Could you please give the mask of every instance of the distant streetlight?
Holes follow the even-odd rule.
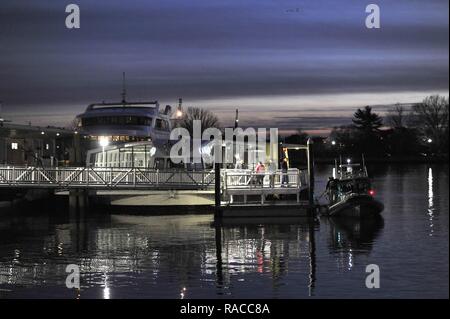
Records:
[[[347,160],[347,164],[350,164],[351,163],[351,159],[349,157]]]

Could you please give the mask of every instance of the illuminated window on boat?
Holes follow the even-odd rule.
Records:
[[[107,125],[141,125],[150,126],[152,122],[152,118],[143,116],[101,116],[99,117],[90,117],[82,119],[82,126],[86,126]]]

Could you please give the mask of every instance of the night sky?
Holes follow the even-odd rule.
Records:
[[[231,125],[235,108],[239,108],[243,125],[276,126],[286,129],[320,129],[348,122],[355,108],[367,105],[378,105],[381,112],[384,104],[418,102],[429,94],[438,93],[448,95],[449,75],[449,2],[445,0],[325,0],[232,0],[73,0],[69,1],[43,0],[24,1],[1,0],[0,8],[0,99],[3,103],[2,116],[15,122],[49,125],[66,125],[90,103],[120,100],[122,72],[127,72],[128,100],[159,100],[161,105],[174,104],[180,96],[186,104],[208,108],[218,113],[224,125]],[[65,7],[70,3],[79,4],[81,11],[81,28],[70,30],[65,27]],[[381,29],[367,29],[365,7],[372,2],[381,7]]]

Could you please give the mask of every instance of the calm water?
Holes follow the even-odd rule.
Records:
[[[368,223],[344,222],[322,218],[314,225],[305,220],[286,220],[286,224],[271,224],[267,222],[251,225],[226,225],[220,228],[211,227],[212,217],[203,215],[144,217],[87,213],[85,218],[78,218],[57,207],[43,207],[27,212],[0,212],[0,298],[77,298],[77,292],[65,288],[65,265],[76,264],[81,267],[81,298],[325,298],[333,297],[352,298],[402,298],[449,298],[449,185],[448,166],[401,165],[395,166],[377,166],[370,169],[378,196],[386,206],[382,219]],[[365,267],[369,264],[378,264],[381,272],[381,288],[369,290],[365,286]],[[317,175],[319,194],[330,168],[319,167]],[[217,247],[223,251],[217,255]]]

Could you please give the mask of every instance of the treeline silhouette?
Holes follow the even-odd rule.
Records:
[[[313,137],[315,141],[315,155],[318,160],[336,158],[341,155],[359,157],[362,153],[369,159],[390,161],[420,161],[439,160],[448,161],[449,147],[449,98],[436,95],[426,97],[421,103],[414,104],[408,109],[399,104],[390,109],[384,117],[374,112],[370,106],[358,110],[353,114],[352,124],[347,126],[335,127],[327,138]],[[285,143],[305,144],[309,136],[299,129],[298,133],[285,138]]]

